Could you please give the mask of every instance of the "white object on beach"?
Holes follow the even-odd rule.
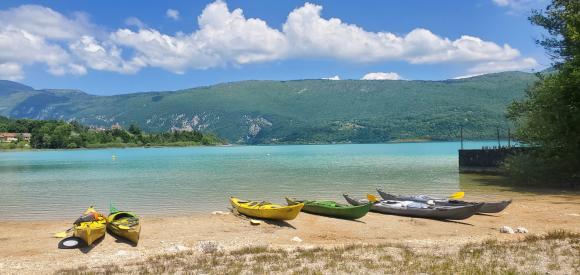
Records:
[[[231,214],[228,212],[218,211],[214,211],[210,213],[213,215],[227,215]]]
[[[291,239],[291,240],[295,242],[300,242],[298,243],[303,242],[303,240],[296,236]]]
[[[172,252],[178,252],[188,250],[189,248],[180,244],[177,244],[172,246],[168,248],[167,247],[167,251]]]
[[[507,226],[503,226],[500,228],[500,232],[502,233],[513,234],[515,233],[513,229],[511,227]]]
[[[515,230],[516,233],[521,233],[525,234],[528,233],[528,229],[527,229],[523,227],[517,227]]]
[[[129,253],[127,251],[123,250],[120,250],[114,255],[119,256],[127,256]]]

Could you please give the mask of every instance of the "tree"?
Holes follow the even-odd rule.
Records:
[[[534,11],[529,19],[534,24],[545,28],[549,34],[536,42],[545,48],[548,53],[552,58],[556,72],[541,76],[541,80],[528,90],[524,101],[513,103],[508,109],[508,116],[514,120],[519,126],[516,133],[518,139],[537,148],[533,153],[508,159],[506,166],[508,171],[518,171],[522,175],[538,175],[538,171],[543,171],[543,177],[535,180],[557,182],[577,182],[580,175],[580,0],[554,0],[544,11]],[[534,181],[531,177],[525,181]]]
[[[140,136],[142,134],[142,130],[140,129],[138,125],[135,124],[131,124],[128,130],[129,132],[130,133],[136,136]]]

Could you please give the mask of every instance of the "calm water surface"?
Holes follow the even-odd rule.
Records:
[[[107,213],[110,201],[119,208],[137,211],[140,215],[206,212],[214,210],[224,210],[229,206],[228,197],[234,195],[244,198],[283,202],[286,195],[301,198],[324,198],[342,201],[341,194],[345,192],[357,195],[363,195],[379,186],[397,193],[425,193],[441,195],[449,194],[460,189],[457,168],[457,151],[461,145],[457,142],[431,142],[426,143],[377,144],[363,145],[300,145],[167,148],[143,148],[14,152],[0,152],[0,220],[76,218],[87,206],[93,205]],[[465,148],[477,148],[497,145],[493,142],[465,142]]]

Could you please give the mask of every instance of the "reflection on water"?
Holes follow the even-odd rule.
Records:
[[[152,148],[17,152],[0,152],[0,219],[43,219],[74,218],[90,204],[107,211],[109,203],[114,203],[119,209],[130,209],[145,215],[156,214],[173,214],[224,210],[228,205],[227,196],[234,195],[244,198],[266,200],[282,203],[285,196],[342,200],[341,194],[345,192],[361,196],[379,187],[397,193],[425,193],[444,196],[459,190],[476,190],[482,185],[457,172],[457,150],[461,145],[456,142],[439,142],[435,143],[413,143],[358,145],[314,145]],[[485,145],[490,146],[495,142],[468,142],[464,145],[469,148],[478,148]]]

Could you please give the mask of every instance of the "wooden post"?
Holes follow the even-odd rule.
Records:
[[[510,128],[508,128],[508,148],[511,148],[511,135]]]
[[[499,149],[501,148],[500,137],[499,127],[497,127],[497,133],[498,149]]]
[[[464,148],[463,143],[463,126],[461,126],[460,129],[460,134],[461,146],[461,150],[465,149]]]

